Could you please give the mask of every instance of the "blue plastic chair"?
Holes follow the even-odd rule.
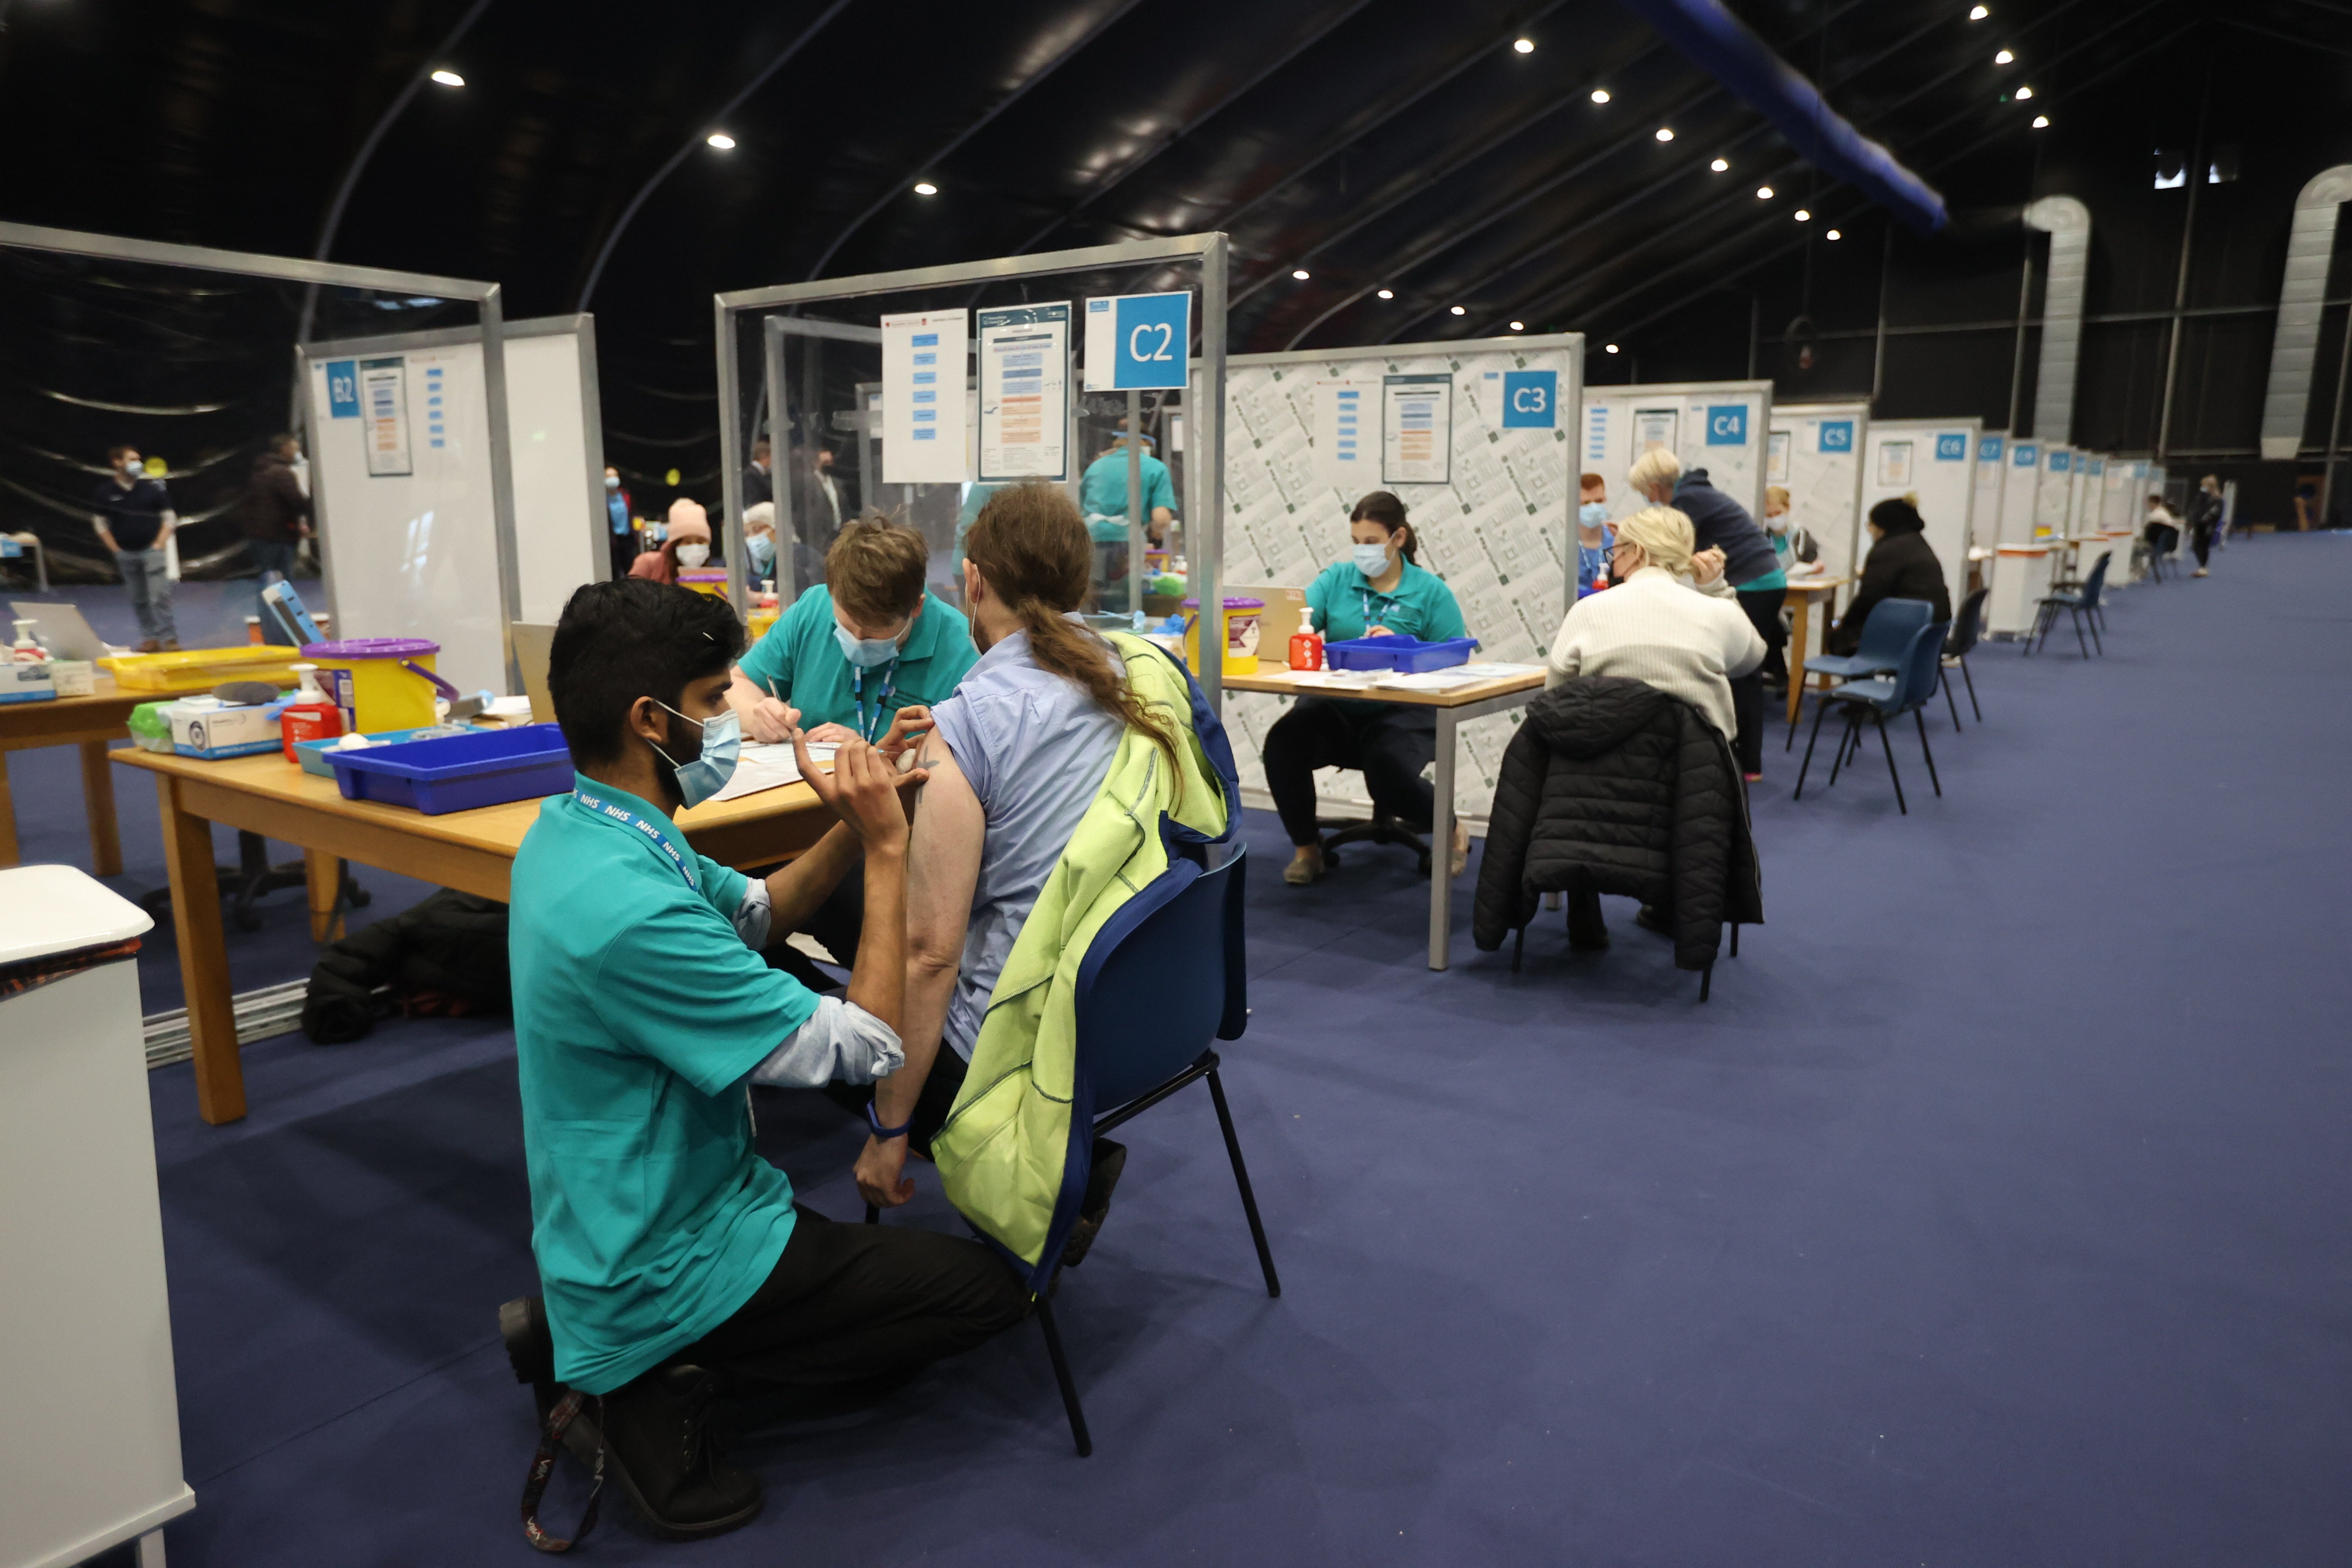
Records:
[[[1818,672],[1848,680],[1896,671],[1902,668],[1916,632],[1932,617],[1933,606],[1926,601],[1892,597],[1874,605],[1862,629],[1857,650],[1853,655],[1807,658],[1804,668],[1807,678]],[[1784,752],[1793,748],[1793,725],[1784,744]]]
[[[1247,1023],[1242,866],[1245,854],[1238,848],[1214,870],[1181,857],[1108,921],[1088,949],[1076,979],[1076,1076],[1074,1117],[1087,1119],[1097,1139],[1202,1079],[1208,1083],[1269,1297],[1280,1297],[1280,1285],[1218,1070],[1221,1062],[1212,1042],[1241,1038]],[[1046,1294],[1039,1294],[1036,1309],[1079,1456],[1091,1454],[1091,1440]],[[1058,1213],[1047,1246],[1058,1250],[1075,1215],[1075,1195],[1067,1217]],[[1083,1193],[1083,1173],[1066,1192]]]
[[[1822,719],[1832,702],[1844,709],[1845,728],[1839,740],[1829,784],[1833,785],[1843,763],[1858,756],[1862,722],[1865,716],[1875,722],[1885,754],[1901,813],[1907,816],[1907,806],[1885,730],[1885,719],[1912,713],[1936,793],[1940,797],[1940,782],[1927,736],[1923,710],[1937,689],[1941,674],[1942,651],[1950,623],[1937,622],[1918,628],[1906,650],[1898,674],[1847,682],[1823,695],[1793,798],[1800,798]]]
[[[2026,639],[2025,652],[2029,655],[2037,650],[2037,642],[2043,644],[2060,609],[2071,612],[2082,657],[2087,659],[2095,644],[2103,658],[2104,650],[2099,636],[2098,615],[2101,608],[2105,575],[2113,552],[2103,552],[2077,591],[2055,593],[2043,596],[2038,602],[2036,635]],[[2084,627],[2086,616],[2090,621],[2090,644],[2084,641]]]

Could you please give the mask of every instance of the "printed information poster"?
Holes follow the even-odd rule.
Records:
[[[1769,434],[1766,476],[1767,483],[1787,487],[1790,483],[1791,432],[1785,430],[1773,430]]]
[[[1880,446],[1876,483],[1883,487],[1909,487],[1913,481],[1913,458],[1914,443],[1908,440],[1888,440]]]
[[[1065,302],[979,310],[977,321],[979,350],[978,483],[997,483],[1030,479],[1067,480],[1071,304]]]
[[[1453,382],[1450,374],[1392,374],[1383,377],[1382,484],[1450,484]]]
[[[1633,452],[1635,458],[1651,450],[1662,447],[1671,452],[1677,449],[1678,421],[1679,410],[1675,408],[1635,409],[1633,414]]]
[[[407,476],[413,472],[405,391],[405,360],[396,357],[362,361],[360,364],[360,393],[368,473],[373,477]]]
[[[1317,479],[1352,498],[1376,489],[1373,427],[1383,384],[1372,381],[1325,380],[1317,382],[1314,398],[1314,466]]]
[[[962,483],[967,479],[966,393],[970,311],[956,310],[883,316],[882,463],[884,483]]]

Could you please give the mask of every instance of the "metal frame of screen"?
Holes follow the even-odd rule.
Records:
[[[489,437],[494,522],[500,584],[501,637],[511,689],[521,689],[511,637],[511,623],[520,618],[520,582],[510,460],[501,285],[496,283],[418,274],[0,222],[0,246],[121,261],[184,268],[320,286],[355,289],[471,302],[479,310],[478,331],[484,351],[484,381]]]
[[[1188,450],[1202,448],[1209,474],[1222,474],[1228,240],[1223,233],[1210,233],[732,291],[713,297],[721,435],[724,521],[730,597],[740,615],[748,609],[747,562],[742,537],[741,479],[748,441],[737,316],[925,289],[1036,279],[1170,259],[1197,258],[1202,272],[1199,331],[1199,427],[1187,429]],[[1185,541],[1191,573],[1190,591],[1204,604],[1215,602],[1222,575],[1222,486],[1213,483],[1186,497]],[[812,321],[762,332],[761,345],[767,407],[782,407],[782,342],[786,335],[845,336]],[[1213,709],[1221,708],[1222,681],[1217,661],[1209,660],[1198,678]],[[795,536],[779,526],[779,572]],[[780,525],[787,523],[783,496],[789,486],[778,485]]]

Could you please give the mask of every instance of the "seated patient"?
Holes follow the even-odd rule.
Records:
[[[917,1228],[837,1225],[795,1204],[790,1181],[755,1152],[746,1087],[870,1080],[902,1062],[907,821],[895,767],[860,741],[844,742],[829,777],[799,748],[803,773],[840,821],[801,859],[757,882],[696,853],[673,817],[717,792],[732,770],[739,736],[725,694],[743,631],[727,602],[673,585],[630,578],[581,588],[567,604],[551,645],[548,688],[578,770],[574,791],[544,803],[513,864],[509,938],[520,1094],[538,1268],[545,1298],[509,1303],[500,1317],[519,1377],[538,1384],[543,1412],[571,1391],[590,1396],[565,1438],[576,1454],[595,1455],[656,1532],[700,1536],[738,1527],[759,1511],[759,1481],[720,1462],[709,1426],[717,1379],[813,1389],[874,1383],[976,1344],[1024,1315],[1027,1295],[1010,1268],[981,1243]],[[819,997],[759,957],[771,924],[791,925],[861,865],[869,926],[845,998]]]
[[[1872,508],[1865,521],[1873,544],[1865,558],[1862,577],[1843,616],[1824,637],[1825,651],[1843,656],[1856,651],[1864,626],[1875,605],[1888,598],[1918,599],[1932,605],[1931,622],[1948,622],[1952,618],[1949,594],[1944,569],[1924,535],[1925,522],[1909,497],[1884,500]]]

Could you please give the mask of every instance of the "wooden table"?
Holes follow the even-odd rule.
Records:
[[[1789,602],[1792,608],[1792,637],[1786,661],[1789,672],[1787,710],[1787,721],[1793,727],[1799,720],[1804,686],[1804,664],[1809,639],[1811,605],[1817,596],[1822,596],[1825,606],[1833,610],[1835,591],[1853,580],[1848,576],[1829,577],[1789,578],[1788,586]]]
[[[109,695],[0,704],[0,868],[18,864],[20,849],[6,766],[7,752],[60,745],[79,745],[94,874],[103,877],[121,873],[121,864],[113,783],[106,760],[108,742],[128,739],[127,718],[133,708],[167,694],[127,691]]]
[[[1339,697],[1433,709],[1436,719],[1435,794],[1432,832],[1429,952],[1429,968],[1443,972],[1450,963],[1451,907],[1450,854],[1454,819],[1458,727],[1463,721],[1523,706],[1542,689],[1545,677],[1539,668],[1519,676],[1498,678],[1444,692],[1375,688],[1341,689],[1299,680],[1293,671],[1262,663],[1257,675],[1225,674],[1223,689],[1296,697],[1313,696]]]
[[[508,901],[512,859],[541,809],[541,798],[435,816],[377,803],[344,800],[335,782],[307,773],[277,753],[208,761],[131,748],[107,752],[115,763],[155,773],[201,1114],[215,1125],[241,1119],[246,1106],[210,827],[216,822],[298,846],[305,850],[313,938],[324,942],[340,934],[338,859],[349,859],[478,896]],[[677,817],[689,842],[705,856],[739,868],[774,865],[812,847],[835,820],[806,784],[795,784],[729,802],[707,803]]]

